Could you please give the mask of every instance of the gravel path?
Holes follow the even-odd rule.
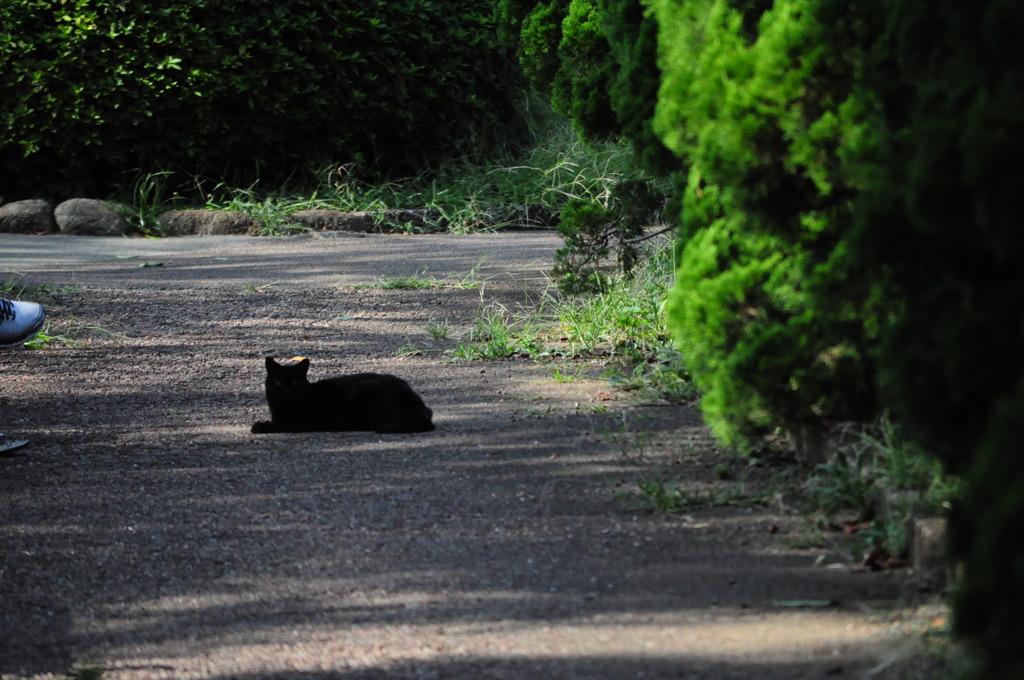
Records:
[[[794,547],[800,521],[779,506],[703,508],[674,518],[650,513],[615,495],[666,470],[699,486],[721,484],[714,468],[723,461],[693,408],[646,405],[609,387],[592,365],[578,382],[556,383],[547,368],[528,361],[454,362],[441,352],[402,355],[403,345],[450,349],[469,328],[483,300],[513,307],[536,296],[558,241],[552,235],[390,236],[340,234],[297,238],[198,237],[162,240],[0,235],[0,272],[23,272],[23,283],[48,285],[47,308],[55,330],[78,333],[77,342],[0,354],[0,429],[33,444],[0,464],[0,678],[57,678],[103,668],[103,678],[423,679],[858,678],[890,653],[894,637],[891,611],[904,588],[901,575],[816,565],[822,551]],[[313,378],[361,370],[387,371],[408,378],[434,410],[438,431],[419,435],[331,434],[251,435],[249,425],[267,414],[262,394],[263,356],[311,356]],[[418,291],[370,288],[379,275],[435,277],[447,285]],[[428,319],[448,320],[452,338],[432,341],[425,330]],[[791,600],[829,600],[834,606],[809,610],[778,606]]]

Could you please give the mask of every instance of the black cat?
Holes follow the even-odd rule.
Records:
[[[432,412],[407,382],[393,375],[364,373],[326,379],[310,383],[307,377],[310,362],[308,357],[293,365],[282,365],[267,356],[266,394],[272,420],[253,423],[252,433],[370,431],[381,433],[410,433],[434,430]]]

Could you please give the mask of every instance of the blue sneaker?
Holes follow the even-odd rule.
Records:
[[[34,302],[12,301],[0,298],[0,348],[9,348],[18,346],[26,342],[35,336],[42,326],[45,320],[45,313],[42,306]]]

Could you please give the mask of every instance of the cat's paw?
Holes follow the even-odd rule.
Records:
[[[251,428],[251,433],[261,434],[274,432],[274,430],[272,422],[266,421],[260,421],[253,424]]]

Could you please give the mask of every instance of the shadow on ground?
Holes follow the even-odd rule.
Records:
[[[862,604],[890,603],[900,595],[900,581],[888,575],[816,568],[816,552],[790,547],[767,530],[796,524],[776,508],[709,508],[676,517],[658,516],[616,500],[616,494],[641,476],[665,469],[702,480],[714,465],[714,445],[692,407],[640,406],[595,379],[556,385],[544,367],[528,361],[452,362],[446,354],[398,355],[401,345],[424,339],[423,320],[435,315],[468,325],[480,302],[473,292],[290,289],[258,294],[220,289],[208,294],[171,288],[160,290],[101,289],[68,293],[52,310],[56,322],[73,318],[115,334],[85,333],[77,345],[7,353],[0,368],[3,429],[33,441],[23,455],[0,460],[0,674],[60,678],[70,667],[104,666],[112,677],[385,678],[749,678],[851,677],[871,664],[885,625],[863,612]],[[342,434],[251,435],[250,422],[264,417],[262,356],[312,355],[314,378],[354,370],[382,370],[408,377],[435,410],[438,431],[419,435]],[[821,612],[781,609],[773,601],[820,600],[835,603]]]

